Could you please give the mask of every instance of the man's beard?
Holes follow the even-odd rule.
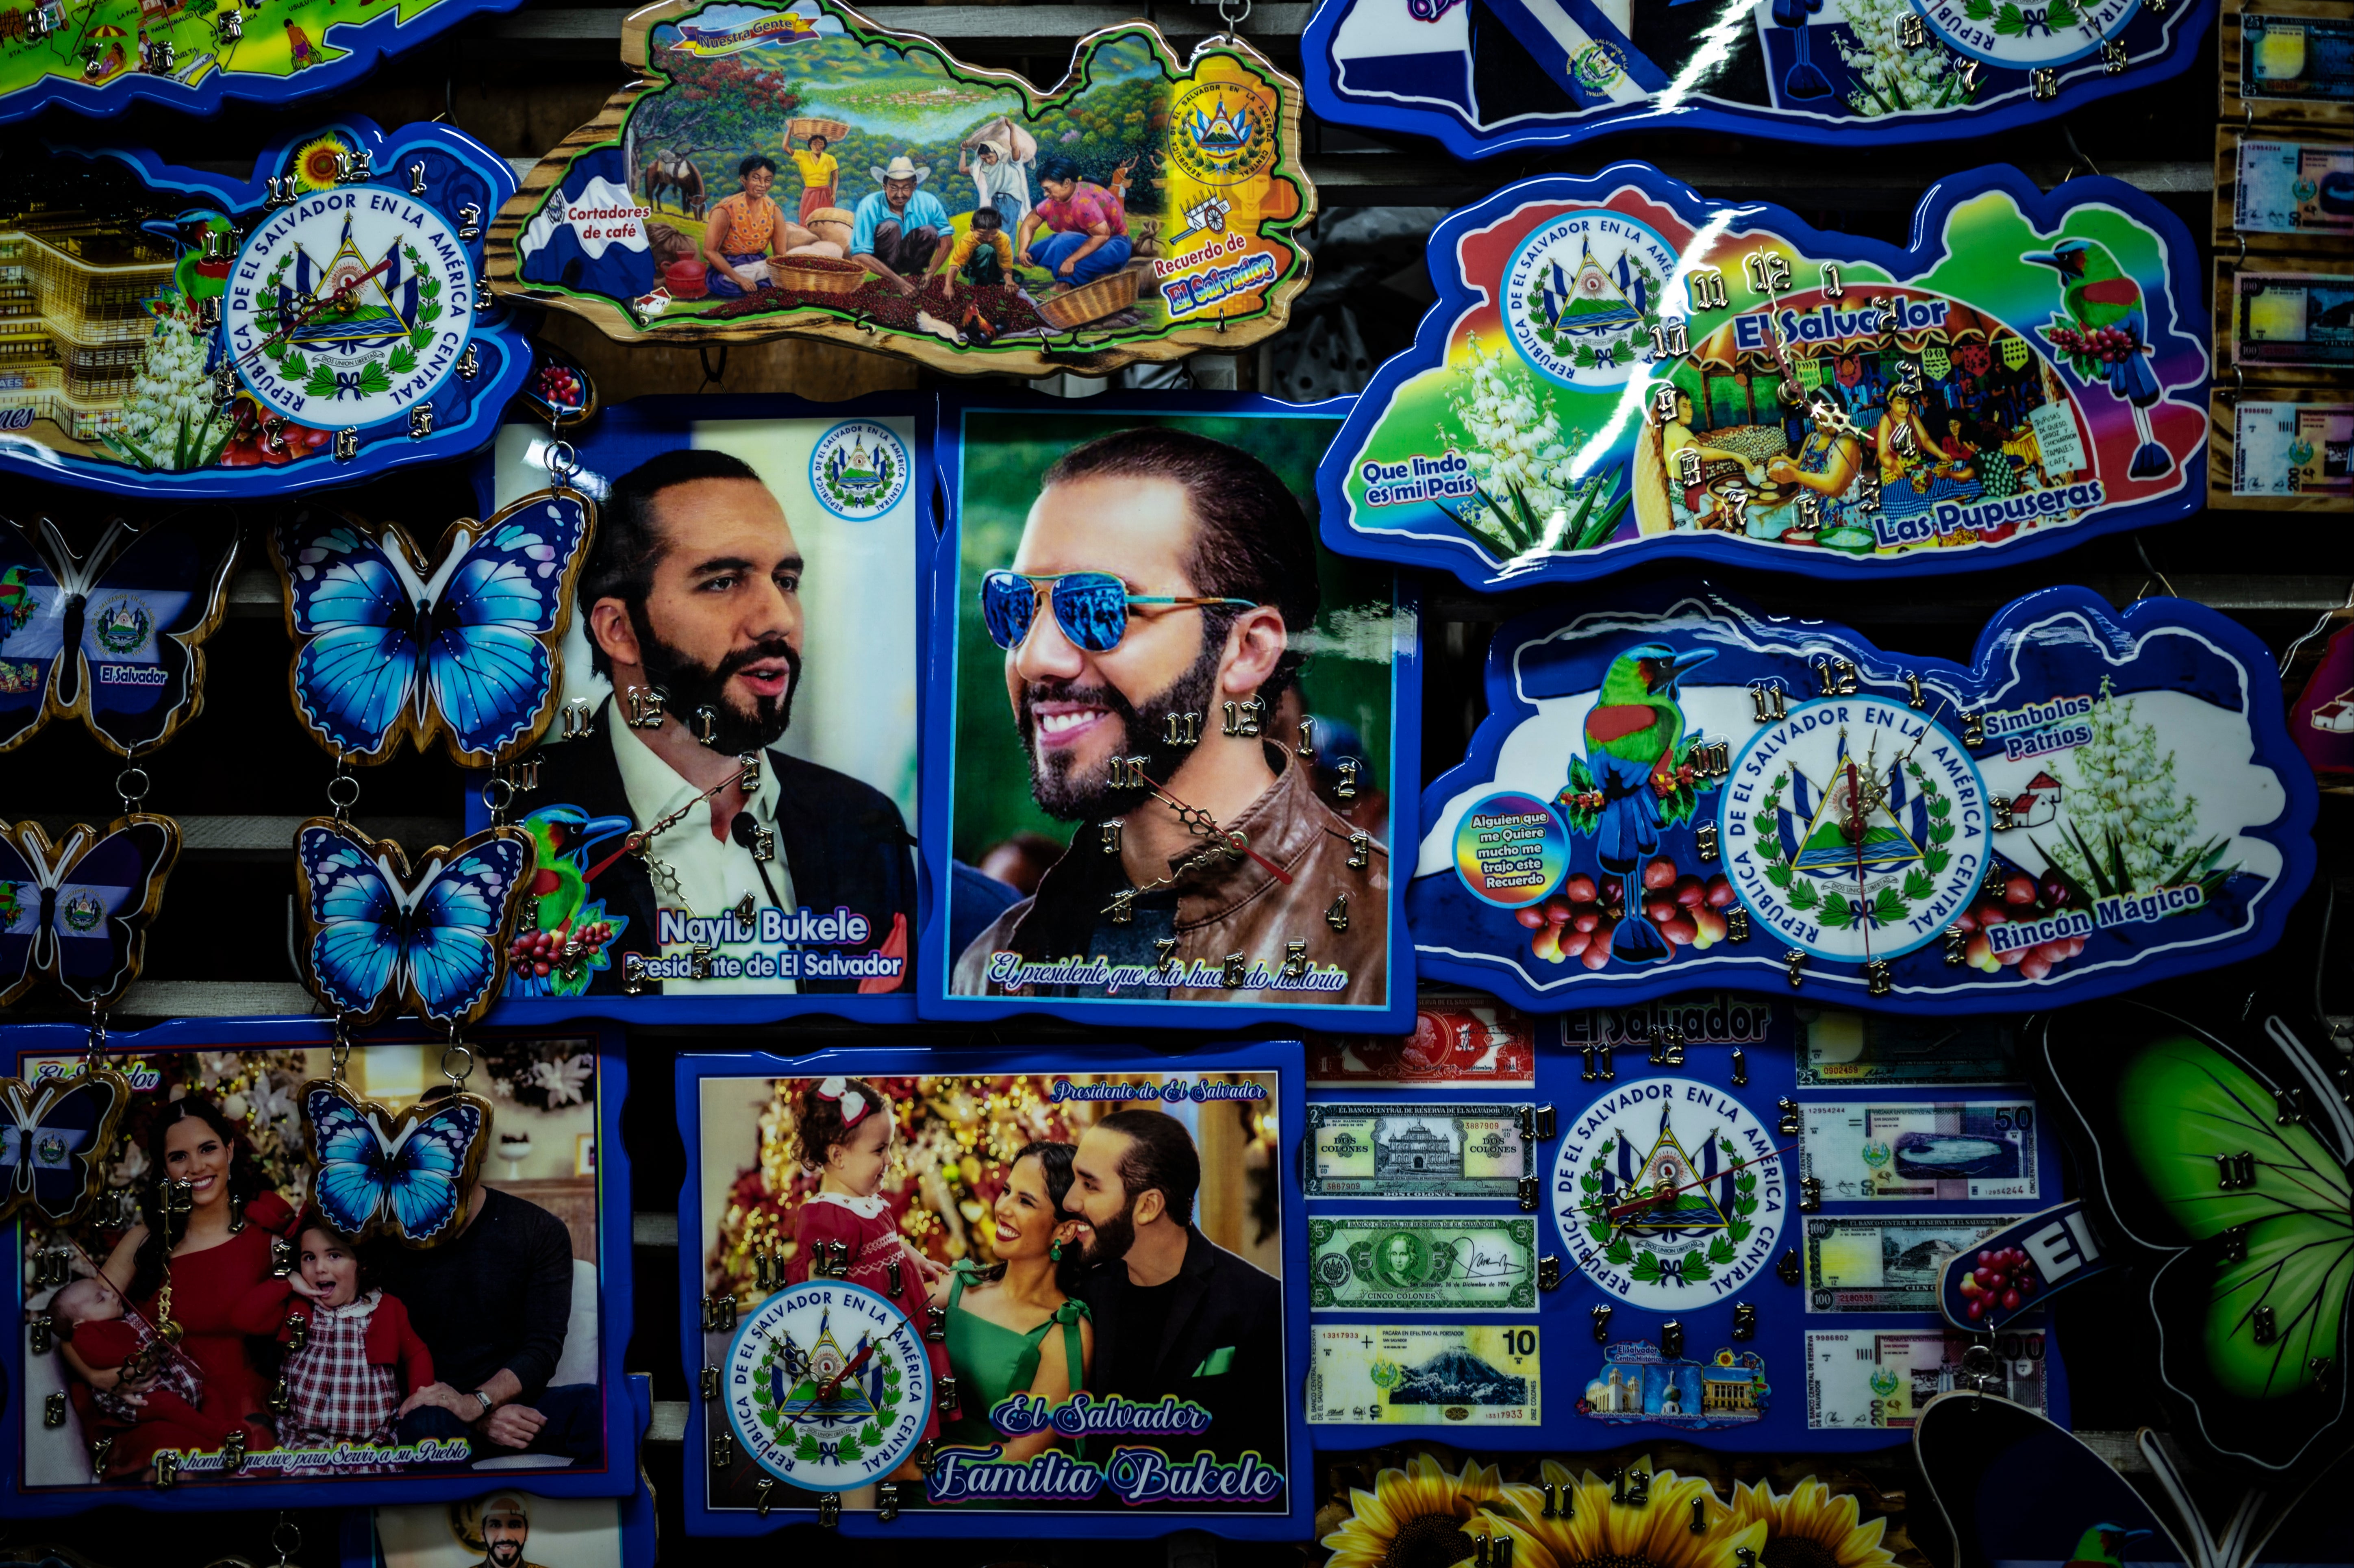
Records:
[[[510,1568],[522,1562],[525,1543],[508,1538],[493,1543],[488,1548],[487,1560],[498,1568]]]
[[[716,718],[707,745],[716,751],[728,756],[757,752],[774,745],[787,731],[801,671],[801,657],[785,639],[779,637],[726,654],[716,666],[704,666],[655,636],[642,606],[631,606],[631,615],[640,645],[642,663],[650,683],[666,694],[665,712],[677,716],[692,734],[698,734],[698,710],[708,708]],[[743,712],[730,699],[726,688],[730,677],[753,664],[780,659],[790,671],[787,689],[777,697],[755,696],[751,713]]]
[[[1042,756],[1037,745],[1034,705],[1044,701],[1072,702],[1100,705],[1119,723],[1119,736],[1111,754],[1123,757],[1143,755],[1145,775],[1165,788],[1197,747],[1169,742],[1164,714],[1197,713],[1206,726],[1225,640],[1204,636],[1203,649],[1193,664],[1160,694],[1145,703],[1142,714],[1111,685],[1081,686],[1069,683],[1032,683],[1023,692],[1016,725],[1031,768],[1034,799],[1039,808],[1058,820],[1082,821],[1117,816],[1135,807],[1142,797],[1138,790],[1109,789],[1108,763],[1082,775],[1075,775],[1076,754],[1066,749]]]
[[[1092,1226],[1091,1237],[1080,1260],[1084,1266],[1093,1267],[1121,1261],[1133,1245],[1136,1235],[1133,1215],[1137,1195],[1129,1194],[1119,1214],[1110,1220]]]

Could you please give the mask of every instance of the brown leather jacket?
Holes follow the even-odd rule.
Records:
[[[1385,846],[1368,839],[1363,868],[1351,867],[1354,829],[1317,798],[1306,768],[1284,759],[1278,782],[1229,824],[1290,879],[1288,886],[1254,858],[1243,856],[1189,870],[1177,879],[1174,960],[1199,984],[1169,987],[1169,1000],[1302,1004],[1380,1005],[1388,1002],[1389,862]],[[1045,874],[1035,895],[1005,910],[959,958],[951,981],[951,995],[1034,995],[988,978],[995,954],[1016,953],[1033,963],[1080,962],[1100,914],[1128,884],[1118,857],[1098,853],[1091,828]],[[1239,954],[1245,980],[1281,974],[1292,941],[1304,941],[1310,969],[1327,973],[1336,966],[1347,975],[1340,989],[1319,989],[1312,983],[1228,987],[1221,982]],[[1335,931],[1326,915],[1341,895],[1347,897],[1347,930]],[[1079,994],[1104,994],[1087,986]]]

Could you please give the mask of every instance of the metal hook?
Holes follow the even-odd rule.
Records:
[[[728,359],[728,344],[719,344],[718,356],[716,368],[711,356],[711,346],[704,345],[698,347],[698,357],[704,375],[703,387],[724,384],[724,377]]]
[[[2179,597],[2165,575],[2155,567],[2147,550],[2145,542],[2137,532],[2134,536],[2135,547],[2145,568],[2159,584],[2169,597]],[[2142,592],[2136,594],[2137,600],[2147,595],[2147,584],[2146,579]]]
[[[126,813],[135,811],[148,791],[151,782],[149,775],[143,768],[133,765],[125,768],[119,773],[115,784],[116,791],[122,800]],[[136,779],[135,788],[130,783],[134,775]]]

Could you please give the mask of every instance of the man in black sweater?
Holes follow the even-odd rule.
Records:
[[[402,1444],[464,1438],[475,1457],[508,1451],[559,1455],[593,1467],[603,1455],[604,1402],[596,1383],[548,1386],[566,1345],[574,1272],[569,1232],[562,1221],[537,1205],[476,1181],[465,1193],[465,1218],[457,1234],[428,1250],[387,1245],[375,1261],[378,1281],[404,1308],[432,1358],[438,1381],[410,1393],[397,1412],[396,1435]]]
[[[1084,1260],[1090,1267],[1075,1294],[1088,1307],[1097,1332],[1094,1361],[1087,1380],[1089,1392],[1150,1405],[1170,1394],[1200,1406],[1212,1416],[1207,1430],[1194,1436],[1156,1432],[1090,1443],[1089,1453],[1123,1445],[1158,1447],[1176,1465],[1206,1452],[1226,1465],[1253,1451],[1268,1469],[1284,1471],[1287,1388],[1280,1287],[1273,1277],[1210,1242],[1190,1223],[1201,1172],[1199,1154],[1182,1124],[1158,1110],[1121,1110],[1101,1119],[1081,1137],[1064,1211],[1093,1229]]]

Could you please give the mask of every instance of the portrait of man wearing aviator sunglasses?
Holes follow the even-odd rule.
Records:
[[[1323,803],[1308,764],[1269,722],[1225,723],[1225,712],[1270,716],[1299,674],[1320,599],[1313,524],[1267,465],[1231,445],[1182,430],[1140,427],[1106,436],[1065,454],[1045,472],[1011,564],[983,577],[981,607],[991,639],[1002,651],[1013,736],[1024,751],[1037,807],[1077,831],[1030,897],[1011,906],[962,950],[950,982],[953,994],[1105,997],[1100,965],[1144,967],[1154,984],[1120,986],[1118,999],[1379,1005],[1386,1001],[1388,863],[1385,848]],[[1016,960],[1080,975],[1073,983],[1008,984]],[[1326,916],[1345,897],[1345,930]]]

